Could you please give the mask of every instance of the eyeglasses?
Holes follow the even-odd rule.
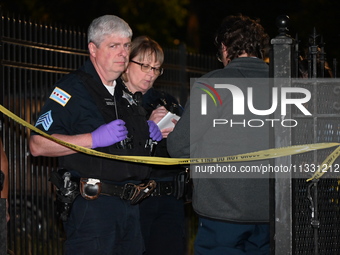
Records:
[[[152,71],[153,69],[154,74],[158,76],[162,75],[163,73],[163,68],[159,68],[153,67],[147,64],[140,63],[132,60],[129,61],[136,64],[137,64],[141,66],[141,71],[147,73],[149,73],[151,69]]]

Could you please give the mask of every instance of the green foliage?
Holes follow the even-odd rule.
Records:
[[[164,47],[173,46],[174,40],[184,41],[190,0],[101,0],[99,1],[87,0],[3,0],[2,7],[20,14],[26,15],[32,19],[52,24],[57,24],[74,26],[86,28],[93,19],[104,14],[113,14],[119,16],[128,22],[133,30],[135,36],[142,35],[148,35],[157,41]]]
[[[208,1],[204,0],[101,0],[97,1],[86,0],[1,0],[0,4],[3,9],[41,21],[48,23],[75,26],[86,29],[89,24],[94,18],[106,14],[113,14],[121,17],[129,23],[134,32],[134,36],[147,35],[159,42],[164,47],[172,47],[176,43],[185,43],[187,48],[202,53],[212,53],[216,51],[213,43],[214,33],[224,17],[228,15],[240,13],[255,18],[259,18],[272,39],[277,35],[278,30],[275,24],[276,17],[283,14],[288,15],[291,19],[291,26],[288,33],[294,38],[297,32],[300,39],[304,39],[308,45],[308,37],[315,27],[318,33],[322,34],[326,45],[326,51],[329,56],[340,58],[340,51],[338,46],[340,42],[339,30],[340,20],[338,16],[340,2],[333,0],[257,0],[255,4],[254,0],[229,1],[213,0]]]
[[[120,3],[119,6],[121,16],[128,22],[133,29],[135,35],[148,35],[163,45],[161,46],[172,46],[175,39],[184,40],[184,35],[183,31],[185,31],[188,14],[188,8],[189,0],[139,0],[141,1],[128,0]]]

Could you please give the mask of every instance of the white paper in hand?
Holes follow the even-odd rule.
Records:
[[[179,116],[170,112],[168,112],[157,124],[160,130],[167,128],[173,127],[176,125],[171,121],[174,119],[179,120],[180,118]]]

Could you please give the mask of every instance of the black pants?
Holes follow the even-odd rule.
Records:
[[[199,220],[198,232],[196,238],[194,247],[195,249],[195,255],[219,255],[223,254],[234,255],[270,255],[269,224],[241,224],[231,223],[215,220],[208,219],[200,217]]]
[[[144,240],[145,241],[146,251],[143,255],[183,255],[185,252],[185,222],[184,205],[183,200],[177,200],[172,194],[167,196],[155,197],[149,197],[142,201],[140,205],[140,213],[141,227]]]
[[[67,239],[64,247],[66,255],[141,255],[144,250],[144,245],[140,229],[139,213],[139,209],[138,205],[131,205],[129,201],[123,200],[118,197],[110,196],[100,196],[94,200],[86,200],[82,197],[78,196],[73,205],[70,217],[67,222],[63,223],[67,235]]]

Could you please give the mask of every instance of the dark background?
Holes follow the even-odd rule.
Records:
[[[239,0],[232,1],[226,0],[116,0],[8,0],[1,0],[1,4],[3,11],[17,14],[50,24],[54,24],[81,27],[86,31],[88,25],[96,17],[106,14],[113,14],[121,17],[129,23],[134,32],[134,36],[145,34],[150,36],[159,42],[164,47],[172,47],[184,42],[189,51],[201,53],[215,53],[213,42],[215,31],[224,17],[228,15],[240,13],[260,20],[272,39],[279,33],[275,23],[277,17],[284,14],[289,16],[292,24],[289,28],[289,34],[295,38],[297,33],[302,47],[308,47],[309,36],[315,27],[320,39],[322,35],[325,44],[326,56],[330,63],[333,58],[340,59],[340,17],[340,1],[336,0]]]

